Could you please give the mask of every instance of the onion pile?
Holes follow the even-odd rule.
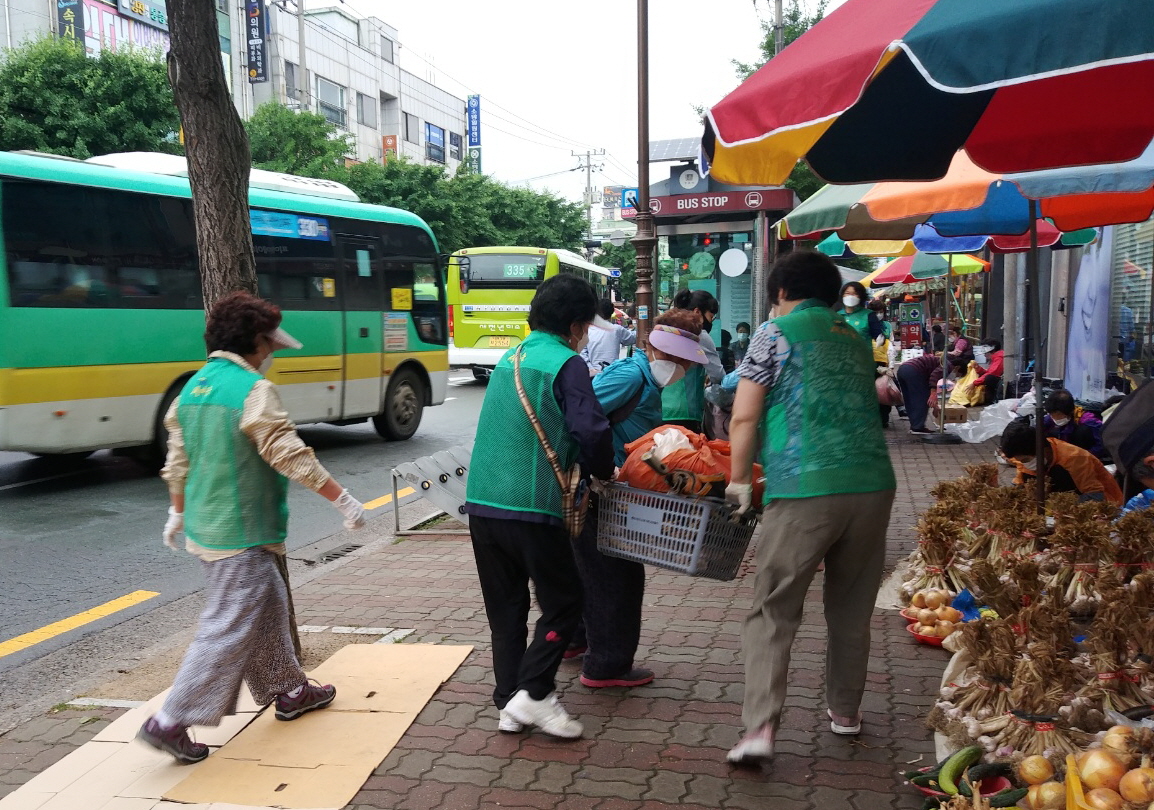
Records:
[[[931,637],[944,638],[952,633],[963,619],[962,613],[948,604],[952,597],[948,592],[933,590],[917,592],[911,601],[912,607],[919,608],[916,615],[917,623],[914,630],[920,635]]]

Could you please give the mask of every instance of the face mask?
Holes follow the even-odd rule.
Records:
[[[273,361],[273,355],[270,353],[260,364],[257,370],[263,376],[267,375],[267,374],[271,368]]]
[[[1052,417],[1052,420],[1055,426],[1060,428],[1063,427],[1070,422],[1069,418],[1061,417],[1063,418],[1056,418]]]
[[[650,368],[657,385],[662,388],[666,387],[678,381],[684,377],[685,369],[678,364],[670,360],[663,359],[651,361]]]
[[[575,351],[579,353],[588,345],[589,339],[589,335],[587,330],[586,332],[582,337],[576,344]]]
[[[704,319],[703,326],[703,331],[707,332],[711,332],[713,327],[714,321],[708,319]]]
[[[843,297],[843,305],[848,308],[855,308],[860,305],[861,301],[859,297],[851,295],[847,295]]]
[[[737,342],[740,344],[744,344],[748,342],[749,338],[749,333],[737,333]]]
[[[1037,459],[1033,457],[1028,463],[1024,463],[1020,462],[1023,469],[1032,472],[1036,472],[1037,468]]]

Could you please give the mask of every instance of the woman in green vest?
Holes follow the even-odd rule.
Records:
[[[475,559],[491,633],[495,682],[494,701],[500,712],[499,731],[516,732],[531,724],[560,739],[581,737],[584,728],[557,702],[555,676],[582,614],[582,589],[563,509],[563,492],[528,410],[532,411],[561,468],[567,472],[578,462],[585,474],[608,480],[614,471],[611,427],[594,394],[587,365],[579,355],[596,315],[598,298],[591,284],[576,276],[562,273],[541,283],[531,303],[528,321],[531,332],[519,346],[506,354],[492,371],[479,418],[469,472],[466,506]],[[531,642],[526,645],[531,581],[541,613]]]
[[[164,544],[175,550],[181,531],[186,537],[185,549],[201,559],[207,583],[206,608],[164,706],[139,729],[137,738],[187,764],[206,758],[209,746],[192,741],[186,730],[193,725],[216,726],[225,715],[234,713],[241,684],[245,682],[259,706],[274,702],[278,720],[290,720],[330,704],[336,695],[333,686],[309,683],[296,657],[291,636],[287,585],[282,573],[288,512],[285,492],[290,479],[313,489],[335,505],[350,530],[364,525],[364,509],[317,461],[313,451],[302,442],[272,383],[263,377],[278,349],[302,347],[280,327],[282,316],[277,306],[247,293],[235,292],[219,300],[209,311],[205,336],[209,362],[189,379],[163,421],[169,433],[167,461],[161,474],[169,488],[171,504],[163,535]]]
[[[662,392],[663,419],[665,423],[679,425],[698,433],[702,433],[705,410],[705,392],[706,380],[715,384],[720,383],[726,374],[715,344],[709,334],[718,315],[719,305],[715,297],[707,291],[682,289],[673,298],[673,308],[684,310],[694,313],[701,321],[700,345],[706,356],[705,364],[691,366],[682,379],[664,388]]]
[[[838,312],[857,333],[875,345],[880,337],[883,344],[886,336],[886,326],[880,317],[868,306],[870,299],[864,286],[860,282],[850,281],[843,286],[839,297],[842,305]]]
[[[841,281],[836,266],[825,254],[801,249],[777,260],[767,279],[767,295],[774,317],[756,331],[741,368],[730,428],[733,477],[725,495],[745,510],[752,505],[752,463],[759,454],[766,480],[762,535],[757,548],[753,606],[744,623],[742,642],[745,665],[743,720],[747,733],[727,756],[735,764],[770,759],[786,693],[791,648],[811,580],[824,560],[824,606],[828,632],[825,681],[828,716],[834,733],[852,735],[860,732],[860,711],[870,647],[870,620],[884,564],[886,535],[896,482],[878,416],[871,347],[834,309]]]

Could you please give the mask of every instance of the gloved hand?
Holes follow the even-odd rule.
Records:
[[[875,345],[879,347],[884,346],[886,339],[884,332],[883,334],[879,334],[875,341]]]
[[[345,519],[343,524],[346,529],[361,529],[365,524],[365,512],[363,504],[351,496],[347,489],[343,489],[341,494],[333,503],[334,507],[340,512]]]
[[[173,506],[170,506],[168,510],[168,518],[164,527],[162,535],[164,545],[174,550],[181,550],[177,540],[178,535],[183,531],[184,525],[184,517],[182,512],[177,512]]]
[[[752,506],[752,501],[753,487],[752,483],[740,484],[742,483],[729,483],[725,490],[725,500],[738,505],[737,513],[742,514],[749,510]]]

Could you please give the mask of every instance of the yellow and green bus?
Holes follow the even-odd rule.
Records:
[[[205,362],[204,316],[190,191],[183,158],[149,153],[126,153],[81,161],[37,154],[0,153],[0,449],[43,454],[81,454],[103,448],[137,448],[154,460],[164,449],[163,413],[189,376]],[[352,191],[336,183],[254,170],[250,182],[251,223],[260,293],[284,309],[284,327],[304,344],[301,350],[278,352],[270,377],[278,386],[291,416],[299,423],[349,424],[370,419],[384,439],[407,439],[417,430],[424,406],[443,403],[447,385],[447,317],[441,266],[433,233],[419,217],[405,211],[360,203]]]
[[[568,250],[531,247],[499,246],[459,250],[450,257],[446,284],[449,309],[449,362],[452,367],[470,367],[476,379],[485,379],[506,351],[520,342],[528,333],[527,315],[537,286],[544,280],[560,273],[572,273],[588,280],[602,298],[609,295],[609,270],[594,264]]]

